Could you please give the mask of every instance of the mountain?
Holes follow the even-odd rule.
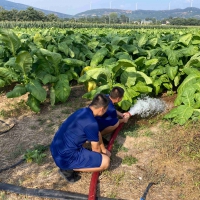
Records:
[[[33,6],[30,6],[18,3],[12,2],[5,0],[0,0],[0,6],[4,8],[6,10],[10,10],[14,9],[19,10],[25,10],[29,7],[31,7]],[[33,8],[38,11],[41,11],[47,15],[50,14],[54,14],[60,18],[70,18],[73,16],[71,15],[65,14],[57,12],[41,9],[33,7]]]
[[[195,18],[200,19],[200,8],[190,7],[188,8],[183,9],[163,10],[137,10],[133,11],[129,10],[113,9],[94,9],[79,13],[73,16],[77,18],[84,17],[92,17],[97,16],[102,17],[100,16],[108,15],[113,12],[118,14],[118,16],[123,15],[125,15],[131,19],[136,19],[134,20],[149,18],[154,18],[158,20],[166,19],[167,18],[171,17],[176,18],[174,17],[187,18]]]
[[[92,17],[99,16],[99,17],[103,16],[108,15],[111,13],[117,13],[119,17],[120,15],[124,15],[128,17],[132,20],[144,19],[149,18],[155,18],[156,20],[160,20],[165,19],[171,17],[176,18],[174,17],[187,18],[193,18],[200,19],[200,8],[190,7],[183,9],[162,10],[136,10],[132,11],[132,10],[111,9],[105,8],[107,9],[94,9],[79,13],[75,15],[70,15],[57,12],[53,11],[46,10],[33,7],[36,10],[44,12],[46,14],[54,14],[60,18],[71,18]],[[7,0],[0,0],[0,6],[4,8],[6,10],[10,10],[14,9],[19,10],[25,10],[30,6],[18,3],[11,2]]]

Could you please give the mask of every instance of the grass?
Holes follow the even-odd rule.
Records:
[[[121,143],[120,145],[117,141],[114,141],[114,143],[112,151],[116,153],[120,151],[127,152],[128,152],[128,148],[124,147]]]
[[[126,164],[126,165],[130,166],[137,163],[138,159],[134,157],[131,155],[127,155],[123,158],[122,163],[122,164]]]

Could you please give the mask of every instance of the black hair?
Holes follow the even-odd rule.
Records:
[[[109,98],[104,94],[97,94],[93,99],[90,105],[91,106],[95,107],[93,108],[98,108],[102,107],[107,108],[109,103]]]
[[[113,99],[122,98],[124,94],[124,89],[120,87],[116,86],[117,87],[113,87],[110,93],[110,97]]]

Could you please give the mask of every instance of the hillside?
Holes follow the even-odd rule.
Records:
[[[4,8],[6,10],[10,10],[14,9],[19,10],[26,10],[29,6],[30,8],[30,6],[18,3],[12,2],[5,0],[1,0],[0,2],[0,6]],[[69,15],[57,12],[46,10],[41,9],[37,8],[34,7],[35,10],[41,11],[47,15],[50,14],[54,14],[60,18],[71,18],[72,16],[73,15]]]
[[[159,11],[153,10],[137,10],[133,11],[129,10],[113,9],[96,9],[90,10],[80,13],[76,14],[74,17],[78,18],[83,17],[98,16],[100,17],[104,15],[108,15],[113,12],[117,13],[119,15],[117,16],[124,15],[125,15],[131,19],[136,19],[155,18],[158,20],[160,20],[171,17],[190,18],[195,18],[200,19],[200,9],[198,8],[191,7],[183,9],[164,10],[157,10]]]

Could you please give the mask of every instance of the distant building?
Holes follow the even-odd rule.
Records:
[[[143,19],[142,21],[141,19],[141,24],[148,25],[153,23],[152,20],[147,20]]]

